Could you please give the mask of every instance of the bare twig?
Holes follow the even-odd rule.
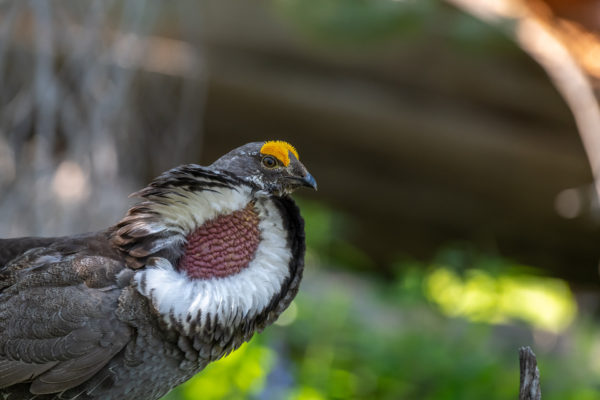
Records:
[[[519,400],[541,400],[540,379],[540,374],[537,365],[536,356],[529,346],[519,348],[520,372],[520,381]]]

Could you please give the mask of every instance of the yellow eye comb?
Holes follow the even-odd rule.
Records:
[[[270,155],[276,157],[284,166],[288,166],[290,162],[289,151],[299,160],[299,156],[295,148],[290,144],[284,141],[268,141],[260,148],[260,153],[266,155]]]

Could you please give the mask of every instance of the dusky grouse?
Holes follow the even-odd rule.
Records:
[[[316,182],[299,160],[298,152],[286,141],[251,142],[226,154],[208,167],[193,164],[180,166],[164,173],[134,195],[142,199],[117,224],[103,231],[69,237],[39,238],[31,237],[0,240],[0,400],[94,399],[145,400],[157,399],[204,368],[208,363],[224,356],[277,319],[296,295],[302,275],[305,249],[304,222],[290,194],[299,187],[317,188]]]

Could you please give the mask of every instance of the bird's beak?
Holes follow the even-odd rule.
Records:
[[[301,179],[302,185],[302,186],[314,189],[315,190],[317,190],[317,183],[315,179],[311,174],[307,172],[305,176]]]
[[[285,178],[284,190],[286,193],[290,193],[297,189],[301,187],[307,187],[312,189],[317,190],[317,185],[316,181],[312,175],[305,170],[300,173],[294,176],[289,176]]]

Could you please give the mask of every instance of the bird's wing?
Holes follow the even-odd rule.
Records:
[[[76,386],[90,378],[110,361],[130,341],[131,329],[115,315],[121,290],[116,283],[116,276],[125,266],[116,258],[95,255],[79,242],[75,245],[64,244],[30,249],[0,268],[0,389],[22,382],[31,382],[30,391],[35,394],[42,394],[60,392]]]

